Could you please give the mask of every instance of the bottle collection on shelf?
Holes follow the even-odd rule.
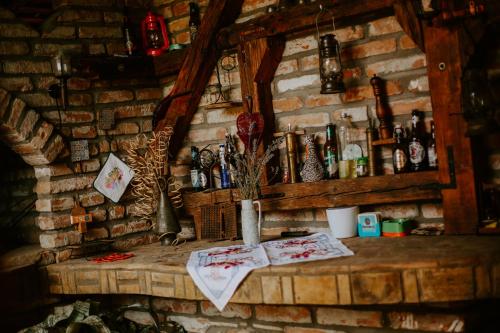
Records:
[[[347,114],[343,113],[337,125],[330,123],[326,125],[326,141],[323,147],[323,162],[317,157],[313,135],[306,136],[306,155],[304,163],[299,162],[296,140],[297,135],[305,134],[305,131],[293,131],[290,126],[287,132],[274,134],[277,136],[286,136],[286,166],[283,171],[283,183],[296,183],[300,179],[305,182],[316,181],[323,179],[341,179],[361,177],[372,175],[369,158],[363,155],[362,147],[354,142],[354,129]],[[191,180],[193,189],[197,191],[219,188],[225,189],[236,187],[236,168],[235,157],[238,153],[232,136],[227,132],[225,143],[218,145],[218,154],[206,147],[200,150],[196,146],[191,147]],[[410,134],[406,139],[405,130],[401,124],[394,124],[394,136],[395,142],[392,148],[392,157],[394,174],[437,169],[437,159],[434,125],[431,121],[431,131],[429,139],[425,140],[425,133],[422,129],[418,110],[413,110],[412,115],[412,125]],[[218,177],[213,175],[218,173]]]

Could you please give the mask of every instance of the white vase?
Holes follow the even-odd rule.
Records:
[[[242,235],[243,239],[245,245],[256,245],[260,243],[261,216],[261,205],[259,201],[254,201],[251,199],[245,199],[240,201],[242,206],[241,213]],[[254,207],[255,203],[258,207],[258,215]]]

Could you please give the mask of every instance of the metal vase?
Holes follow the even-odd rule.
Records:
[[[169,198],[165,191],[161,191],[160,198],[158,205],[157,216],[156,231],[159,236],[162,245],[170,245],[176,238],[176,234],[180,232],[181,228],[174,210]]]

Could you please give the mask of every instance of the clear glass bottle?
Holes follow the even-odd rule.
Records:
[[[352,126],[350,117],[345,112],[341,114],[341,118],[338,124],[339,147],[340,157],[341,160],[346,160],[346,157],[344,151],[347,146],[347,145],[351,143],[351,138]]]
[[[435,126],[433,120],[431,123],[431,135],[427,145],[427,147],[428,165],[429,169],[434,170],[438,168],[438,161],[436,148],[435,131]]]
[[[324,154],[325,178],[329,179],[333,179],[338,178],[338,156],[337,143],[335,129],[335,125],[329,123],[326,127],[326,141],[324,147]]]

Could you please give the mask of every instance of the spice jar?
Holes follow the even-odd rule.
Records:
[[[357,159],[356,170],[357,176],[360,177],[364,177],[368,175],[368,158],[366,157],[361,157]]]

